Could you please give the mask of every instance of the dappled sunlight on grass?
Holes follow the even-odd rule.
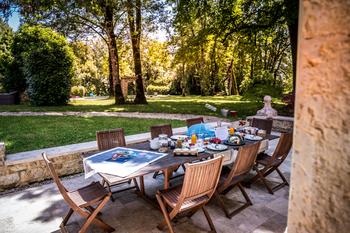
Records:
[[[254,114],[263,106],[263,102],[255,99],[250,99],[249,97],[235,96],[170,96],[166,95],[162,96],[156,96],[148,97],[148,104],[138,105],[133,104],[117,105],[114,104],[114,98],[98,99],[97,100],[85,99],[72,100],[67,106],[58,106],[44,107],[29,106],[29,104],[1,106],[0,111],[57,111],[62,112],[66,111],[85,112],[145,112],[150,113],[154,112],[159,113],[179,113],[190,114],[213,115],[219,116],[221,111],[211,112],[205,108],[205,104],[208,103],[218,108],[218,110],[222,108],[238,111],[238,116],[243,117]],[[283,110],[285,104],[281,102],[281,100],[273,98],[273,105],[278,110]]]

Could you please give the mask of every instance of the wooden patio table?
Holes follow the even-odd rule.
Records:
[[[169,180],[174,169],[183,164],[200,160],[207,159],[215,155],[215,154],[222,153],[222,151],[211,151],[207,150],[203,153],[199,153],[198,156],[173,156],[173,150],[169,150],[168,155],[155,161],[151,163],[139,170],[126,177],[121,177],[113,175],[102,173],[98,173],[104,180],[106,182],[111,185],[117,183],[125,182],[133,178],[139,178],[140,182],[140,186],[138,188],[138,192],[141,197],[146,197],[145,189],[144,184],[144,176],[148,174],[152,174],[158,171],[163,171],[164,175],[164,180],[163,189],[169,189]],[[148,141],[126,146],[129,148],[152,151]],[[268,135],[262,140],[271,140],[279,138],[279,136],[273,135]],[[228,146],[228,149],[226,151],[234,149],[234,150],[238,150],[239,146]],[[254,143],[254,141],[245,140],[246,144]]]

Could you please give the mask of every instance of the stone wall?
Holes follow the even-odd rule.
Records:
[[[350,226],[350,102],[350,16],[349,12],[350,6],[350,1],[346,0],[331,1],[327,0],[302,0],[301,5],[299,36],[298,73],[297,78],[294,141],[288,223],[288,233],[312,232],[333,233],[349,232]]]
[[[0,166],[0,191],[3,191],[9,188],[12,188],[40,181],[42,181],[51,177],[44,161],[42,160],[37,160],[35,161],[8,165],[4,166],[5,165]],[[82,160],[81,155],[79,152],[78,154],[74,154],[56,157],[52,158],[53,163],[59,176],[73,174],[78,173],[83,171]]]
[[[293,131],[294,123],[294,119],[293,117],[277,116],[272,118],[274,119],[273,120],[272,131],[279,132],[291,132]],[[251,125],[251,122],[253,118],[259,118],[266,119],[266,117],[262,116],[249,116],[248,115],[247,120]]]

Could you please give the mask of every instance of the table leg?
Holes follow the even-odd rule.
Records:
[[[167,168],[163,170],[164,178],[164,190],[168,189],[169,187],[169,183],[170,173],[172,170]]]
[[[140,191],[141,195],[145,196],[145,190],[144,181],[144,177],[142,176],[139,177],[140,181]]]

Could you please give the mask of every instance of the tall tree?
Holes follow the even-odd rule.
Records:
[[[141,52],[140,53],[141,31],[141,10],[142,4],[141,0],[127,0],[126,5],[128,16],[129,27],[134,61],[134,70],[136,78],[136,96],[134,102],[137,104],[146,104],[147,102],[145,95],[144,89],[144,85],[142,75]]]

